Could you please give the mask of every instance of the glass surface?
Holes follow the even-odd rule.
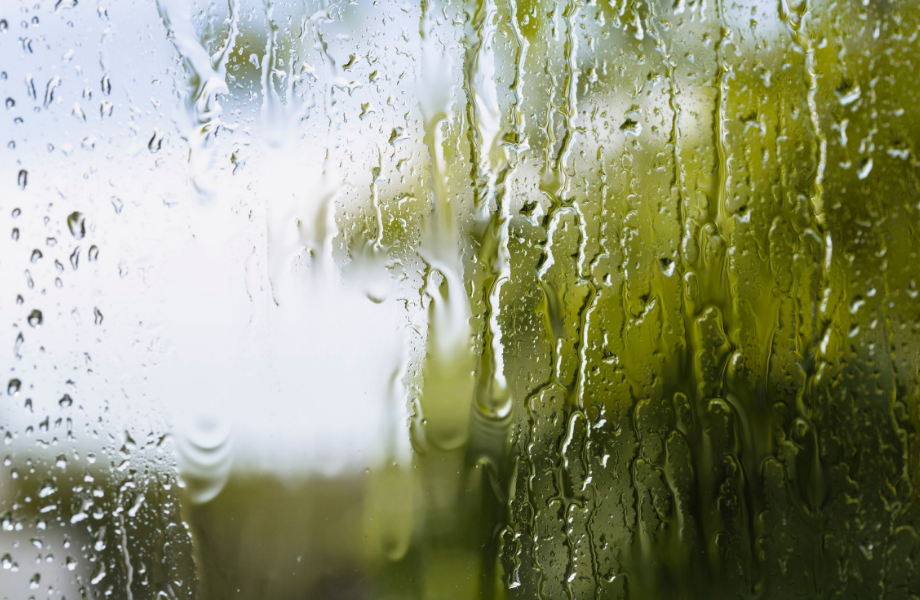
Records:
[[[920,4],[910,0],[513,0],[392,2],[301,0],[0,0],[0,598],[228,599],[920,598],[920,162]]]

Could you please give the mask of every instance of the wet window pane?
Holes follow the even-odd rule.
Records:
[[[294,599],[837,598],[920,597],[918,476],[920,411],[920,90],[920,6],[908,1],[752,0],[445,1],[189,0],[3,0],[0,17],[0,598]]]

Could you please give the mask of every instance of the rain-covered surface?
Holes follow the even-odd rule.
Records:
[[[334,598],[338,599],[893,598],[920,597],[920,232],[920,3],[888,0],[492,0],[458,2],[3,0],[0,17],[0,598]]]

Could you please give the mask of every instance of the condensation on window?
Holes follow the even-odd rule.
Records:
[[[190,598],[487,599],[809,597],[910,598],[920,595],[920,445],[920,232],[920,100],[915,82],[920,54],[920,6],[908,1],[754,0],[496,0],[460,1],[220,0],[4,0],[0,16],[0,598]]]

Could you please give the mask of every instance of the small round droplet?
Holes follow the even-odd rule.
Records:
[[[65,393],[59,401],[59,405],[63,408],[67,408],[73,405],[73,401],[70,395]]]
[[[29,325],[35,328],[40,327],[43,322],[43,316],[40,310],[35,309],[31,311],[28,317],[28,321]]]
[[[14,99],[10,97],[8,97],[5,102],[6,110],[11,110],[15,107],[15,103],[16,104]]]
[[[67,223],[71,233],[76,239],[82,239],[85,235],[85,219],[83,214],[77,211],[75,211],[68,216]]]
[[[17,396],[21,388],[21,380],[14,378],[9,381],[7,389],[7,394],[10,396]]]

